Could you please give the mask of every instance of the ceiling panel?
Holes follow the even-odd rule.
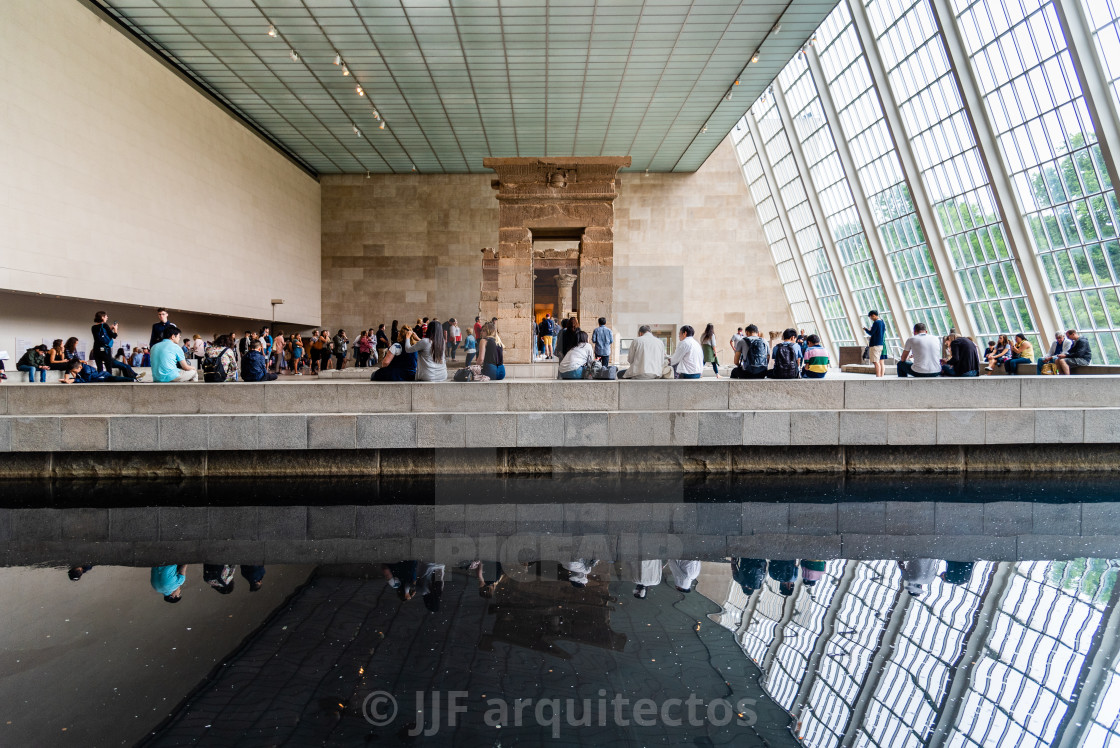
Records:
[[[229,0],[99,0],[103,10],[313,172],[486,172],[481,159],[491,156],[632,156],[632,171],[695,171],[835,5],[835,0]],[[333,63],[338,53],[351,75]]]

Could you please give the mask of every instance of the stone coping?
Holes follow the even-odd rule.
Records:
[[[432,506],[141,507],[53,509],[0,509],[0,565],[99,563],[103,564],[222,563],[367,563],[407,557],[456,563],[468,558],[530,558],[559,559],[591,556],[618,561],[654,558],[722,559],[727,557],[872,559],[926,557],[954,560],[1055,560],[1088,556],[1110,558],[1120,556],[1120,535],[1107,533],[1120,524],[1120,502],[1048,503],[1026,501],[946,502],[871,501],[815,504],[783,502],[580,504],[443,504]]]
[[[350,381],[301,383],[298,387],[278,383],[49,385],[29,384],[0,386],[0,416],[68,415],[319,414],[422,413],[461,414],[480,413],[602,412],[775,411],[962,410],[981,408],[1012,411],[1023,408],[1091,409],[1120,407],[1120,382],[1109,376],[1021,376],[966,379],[757,380],[549,381],[512,381],[477,383],[381,383]]]

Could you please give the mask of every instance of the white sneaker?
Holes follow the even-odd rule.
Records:
[[[146,381],[147,373],[145,372],[139,372],[133,381],[140,383]]]

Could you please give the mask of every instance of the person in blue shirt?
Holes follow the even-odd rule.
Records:
[[[864,332],[869,336],[868,347],[868,357],[875,368],[876,377],[883,377],[885,369],[882,359],[882,355],[885,344],[885,322],[880,318],[877,310],[869,310],[868,317],[871,321],[870,329],[864,327]]]
[[[114,375],[106,371],[100,371],[78,359],[70,361],[70,369],[61,376],[60,382],[64,384],[69,383],[130,382],[143,382],[144,372],[138,373],[130,377]]]
[[[595,355],[603,366],[608,366],[613,342],[613,335],[610,329],[606,325],[606,319],[601,316],[598,320],[598,326],[593,332],[591,338],[594,348]]]
[[[153,589],[161,594],[167,603],[177,603],[181,600],[182,587],[186,580],[185,575],[186,565],[165,565],[151,567],[150,581]]]
[[[153,380],[157,382],[191,382],[198,381],[198,374],[191,364],[187,363],[186,356],[180,346],[181,342],[181,332],[177,326],[170,324],[164,331],[164,340],[152,348],[150,356],[151,360]]]
[[[268,361],[262,353],[263,343],[258,339],[251,342],[249,350],[242,359],[241,366],[242,379],[246,382],[258,382],[273,381],[277,379],[277,374],[270,371]]]

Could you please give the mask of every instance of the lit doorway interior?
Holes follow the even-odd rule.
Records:
[[[560,325],[561,320],[578,315],[578,288],[580,237],[583,229],[533,229],[533,318],[535,326],[533,340],[533,363],[557,363],[557,358],[545,359],[543,345],[537,333],[538,326],[547,313]],[[554,339],[554,346],[559,342]]]

